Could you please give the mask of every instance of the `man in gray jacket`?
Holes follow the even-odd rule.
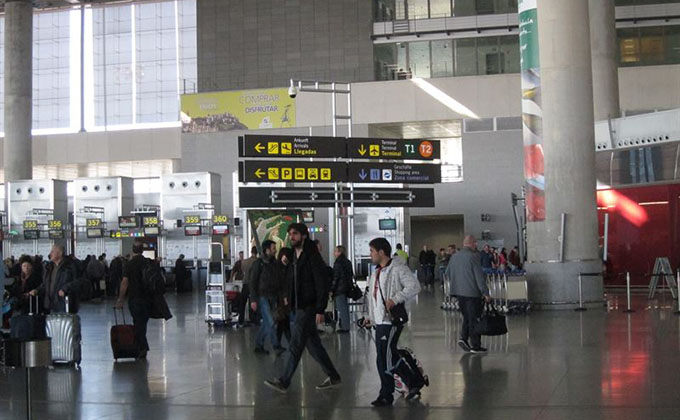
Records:
[[[368,301],[368,321],[363,325],[367,327],[372,325],[376,327],[375,337],[378,371],[381,381],[381,388],[378,398],[371,403],[374,407],[390,406],[393,402],[394,380],[392,373],[388,373],[399,360],[397,343],[404,326],[393,326],[390,310],[396,305],[407,302],[416,296],[420,291],[420,283],[401,258],[391,259],[391,246],[385,238],[375,238],[369,244],[371,260],[377,267],[368,282],[368,293],[366,297]]]
[[[475,327],[483,312],[483,299],[487,302],[491,301],[488,288],[481,264],[481,256],[477,251],[477,242],[474,236],[465,236],[462,249],[457,252],[450,258],[446,273],[450,282],[450,293],[457,297],[463,317],[462,335],[457,344],[465,351],[475,353],[483,353],[487,350],[481,346],[481,335],[475,333]]]

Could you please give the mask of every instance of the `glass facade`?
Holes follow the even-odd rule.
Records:
[[[408,19],[419,19],[440,18],[456,16],[469,16],[491,14],[496,14],[517,13],[517,0],[374,0],[374,21],[379,22]]]
[[[50,11],[34,13],[33,88],[33,129],[40,133],[80,131],[81,125],[81,38],[84,51],[83,75],[84,122],[86,131],[95,131],[110,128],[130,128],[141,127],[145,124],[171,124],[179,122],[179,98],[186,78],[194,86],[197,77],[196,14],[196,0],[166,0],[160,1],[85,8],[83,17],[80,9]],[[0,20],[0,57],[4,57],[4,15]],[[0,101],[0,132],[4,131],[2,105]],[[3,69],[0,65],[0,96],[3,92]]]
[[[671,25],[669,26],[631,28],[621,28],[617,30],[618,43],[619,47],[619,62],[622,67],[655,65],[666,64],[680,64],[680,25]]]
[[[519,73],[519,41],[517,36],[496,36],[490,37],[437,40],[405,43],[375,44],[375,57],[376,79],[381,80],[391,80],[403,78],[418,77],[424,78],[437,77],[466,76],[511,73]]]

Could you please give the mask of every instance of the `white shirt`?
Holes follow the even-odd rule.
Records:
[[[383,301],[383,297],[380,290],[385,290],[385,287],[387,276],[382,274],[379,278],[377,276],[379,271],[376,269],[372,275],[377,283],[378,280],[380,289],[374,296],[374,290],[369,290],[369,304],[372,305],[372,310],[374,317],[374,321],[376,325],[390,325],[392,324],[391,320],[386,313],[385,303]]]

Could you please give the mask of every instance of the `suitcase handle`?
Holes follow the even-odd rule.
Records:
[[[29,295],[29,314],[30,316],[34,315],[33,301],[33,297],[35,297],[36,305],[36,312],[40,311],[39,310],[39,299],[37,293],[35,296]]]
[[[69,296],[67,295],[65,295],[65,311],[66,313],[70,313],[69,298]]]
[[[124,311],[124,308],[116,308],[114,305],[113,309],[114,315],[114,319],[115,325],[127,325],[126,323]],[[117,311],[120,310],[122,315],[123,324],[118,324],[117,317]]]

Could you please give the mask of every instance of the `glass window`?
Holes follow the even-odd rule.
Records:
[[[455,76],[463,76],[476,75],[478,74],[477,65],[476,38],[471,38],[469,39],[459,39],[455,40]]]
[[[395,0],[374,0],[374,21],[379,22],[391,21],[395,19]]]
[[[478,63],[479,74],[500,74],[505,72],[504,62],[499,51],[499,37],[488,37],[486,38],[479,38],[477,41]]]
[[[408,18],[407,15],[407,1],[405,0],[396,0],[395,3],[395,15],[397,20],[403,20]]]
[[[454,75],[453,60],[453,47],[452,40],[443,40],[439,41],[431,41],[432,61],[432,77],[449,77]]]
[[[520,73],[520,61],[519,36],[504,36],[500,38],[500,55],[502,62],[503,60],[504,73]]]
[[[429,18],[429,9],[428,0],[408,0],[408,13],[409,19],[425,19]]]
[[[430,0],[430,18],[437,18],[448,17],[452,15],[451,10],[451,0]]]
[[[665,50],[664,46],[663,27],[642,27],[640,30],[640,50],[641,60],[646,64],[662,64],[664,61]]]
[[[664,26],[665,50],[665,63],[670,64],[680,64],[680,26]]]
[[[476,10],[475,1],[477,0],[453,0],[453,16],[472,16],[476,14]]]
[[[399,75],[405,75],[408,71],[409,66],[408,65],[408,58],[407,54],[408,52],[407,47],[407,43],[397,43],[397,67],[398,67],[397,71]]]
[[[397,66],[396,54],[397,44],[379,44],[374,46],[374,52],[375,74],[376,80],[397,80],[396,73],[398,69]]]
[[[430,44],[427,40],[422,42],[412,42],[408,44],[409,60],[409,65],[408,72],[414,76],[412,77],[427,78],[431,78],[430,57]]]

